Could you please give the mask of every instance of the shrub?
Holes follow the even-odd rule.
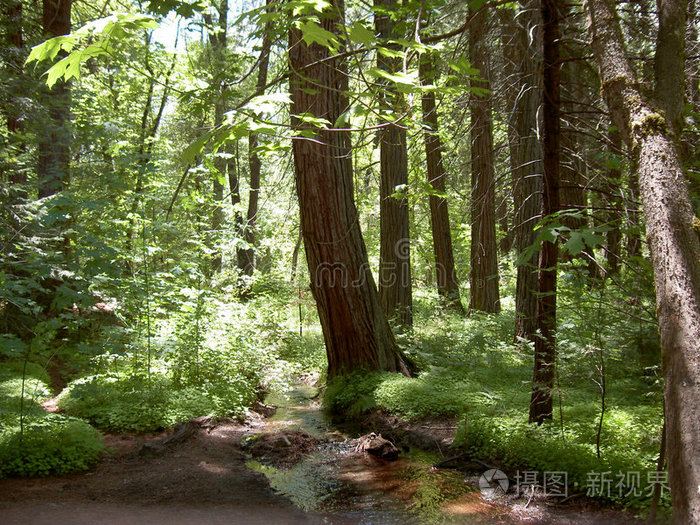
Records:
[[[167,376],[159,372],[154,372],[149,376],[120,373],[94,375],[71,382],[58,398],[58,407],[68,414],[88,420],[100,429],[115,432],[135,431],[140,432],[164,429],[178,422],[204,415],[220,417],[231,416],[240,416],[255,398],[255,392],[250,382],[241,377],[225,382],[205,381],[198,386],[187,386],[176,388]]]
[[[17,476],[45,476],[53,473],[64,474],[88,469],[97,462],[104,448],[100,433],[84,421],[59,414],[46,414],[40,417],[29,417],[25,423],[24,431],[20,432],[19,424],[11,427],[5,427],[0,434],[0,477]]]

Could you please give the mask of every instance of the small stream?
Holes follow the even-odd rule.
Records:
[[[264,434],[303,431],[322,441],[316,450],[303,456],[300,461],[288,468],[278,468],[256,460],[247,461],[247,466],[265,475],[274,489],[289,498],[301,510],[327,516],[333,521],[373,524],[431,523],[455,520],[454,512],[446,513],[445,508],[450,501],[464,500],[473,504],[477,498],[459,473],[430,469],[437,457],[424,453],[403,454],[395,461],[382,460],[369,455],[354,452],[357,441],[332,428],[317,400],[318,389],[301,383],[285,395],[276,394],[269,396],[266,402],[277,407],[276,413],[265,421]],[[458,523],[470,523],[461,516]]]

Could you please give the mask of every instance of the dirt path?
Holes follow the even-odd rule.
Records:
[[[204,423],[182,441],[155,448],[156,453],[144,453],[143,444],[161,442],[169,433],[138,435],[106,435],[105,440],[110,451],[95,469],[86,473],[39,479],[0,479],[0,523],[4,525],[84,525],[127,525],[232,524],[388,524],[433,523],[446,517],[457,523],[632,525],[639,522],[620,512],[581,507],[552,509],[543,502],[525,508],[497,504],[485,500],[465,483],[462,474],[430,469],[430,463],[417,463],[409,458],[389,463],[351,452],[353,444],[342,434],[328,430],[315,403],[302,395],[268,420],[255,416],[245,424],[227,421],[214,425]],[[461,495],[427,510],[433,514],[420,513],[439,486],[460,487]],[[250,453],[259,457],[258,450],[263,450],[262,463],[250,463]],[[264,439],[251,442],[251,438],[261,435]]]

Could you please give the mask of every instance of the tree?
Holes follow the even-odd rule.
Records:
[[[215,95],[216,99],[214,106],[214,127],[220,126],[223,122],[226,106],[227,84],[228,80],[223,73],[226,60],[228,21],[228,0],[221,0],[217,7],[218,15],[218,21],[216,26],[212,25],[211,16],[207,14],[205,18],[210,29],[209,39],[214,68],[214,75],[218,82]],[[224,221],[224,182],[227,171],[230,167],[231,163],[227,155],[218,154],[214,159],[213,190],[214,205],[211,222],[211,228],[214,235],[222,229]],[[242,229],[242,218],[234,203],[234,226],[239,233]],[[221,252],[217,250],[214,255],[212,263],[213,268],[216,272],[221,268],[222,258]],[[237,178],[231,186],[231,194],[237,196],[240,203]],[[218,239],[214,239],[212,244],[219,244]]]
[[[547,218],[557,212],[559,207],[560,135],[560,76],[559,47],[560,33],[559,29],[560,7],[557,0],[542,0],[541,8],[543,27],[543,181],[542,216]],[[529,416],[529,422],[540,424],[552,417],[552,393],[556,360],[555,334],[556,326],[558,246],[556,242],[544,241],[540,250],[539,263],[537,305],[537,328],[540,332],[535,342],[533,385]]]
[[[515,209],[515,248],[518,256],[535,242],[535,226],[542,210],[542,146],[538,136],[538,114],[541,102],[541,75],[538,64],[538,55],[541,44],[539,5],[538,0],[524,2],[522,14],[518,17],[521,23],[516,23],[511,9],[500,9],[504,51],[504,72],[508,80],[507,89],[507,106],[510,117],[508,125],[513,202]],[[531,258],[518,266],[517,273],[515,306],[516,316],[514,337],[533,340],[536,329],[537,254],[533,254]]]
[[[4,110],[7,121],[7,129],[12,140],[17,140],[17,134],[21,134],[24,130],[24,121],[21,114],[21,107],[19,94],[20,88],[19,84],[23,79],[24,40],[22,27],[23,19],[23,8],[21,0],[13,0],[8,2],[3,11],[5,23],[6,45],[8,77],[14,80],[14,84],[10,86],[7,106]],[[26,171],[17,169],[12,169],[8,179],[14,184],[26,183]],[[18,150],[22,151],[25,149],[23,141],[19,138]]]
[[[412,292],[409,229],[409,217],[408,200],[405,192],[408,182],[408,164],[405,126],[398,121],[403,103],[403,98],[391,82],[382,82],[379,96],[382,113],[387,121],[382,123],[378,135],[380,147],[380,255],[379,282],[381,303],[387,316],[391,318],[396,317],[400,324],[407,326],[412,325]],[[375,11],[375,26],[380,38],[387,41],[398,36],[393,33],[395,24],[389,12],[397,7],[395,0],[374,0],[374,6],[383,9]],[[394,74],[400,70],[402,60],[398,57],[377,53],[377,65],[379,69]],[[398,46],[389,44],[386,48],[395,50]]]
[[[470,97],[471,121],[471,226],[470,309],[496,313],[500,311],[499,284],[496,236],[495,211],[495,191],[490,86],[486,36],[488,25],[487,11],[483,8],[475,12],[470,10],[472,18],[469,33],[469,53],[472,66],[480,71],[483,81],[473,80],[474,91]]]
[[[457,278],[454,257],[447,200],[444,195],[446,190],[446,174],[442,158],[443,148],[439,133],[437,109],[435,92],[431,90],[424,90],[421,97],[423,117],[423,131],[426,156],[427,180],[433,191],[429,196],[430,216],[438,293],[445,299],[447,306],[463,313],[459,290],[459,282]],[[435,80],[436,72],[430,56],[426,54],[421,57],[419,72],[421,83],[425,86]]]
[[[614,4],[607,0],[586,0],[585,5],[592,47],[598,66],[605,99],[613,118],[631,149],[638,167],[639,186],[653,266],[663,365],[666,430],[666,448],[674,523],[700,523],[700,380],[700,355],[697,350],[700,336],[700,241],[693,227],[695,218],[691,207],[678,152],[673,139],[673,117],[666,119],[640,89],[639,84],[625,52],[623,36]],[[683,66],[683,55],[664,54],[665,46],[658,46],[656,61],[669,61],[674,79],[684,78],[675,74],[675,69]],[[684,0],[663,0],[673,12],[683,10]],[[669,85],[670,89],[683,91],[684,85]]]
[[[255,268],[255,233],[257,221],[261,174],[261,163],[257,150],[259,142],[257,131],[251,131],[248,138],[250,185],[248,204],[244,231],[245,239],[247,246],[241,255],[240,261],[243,272],[247,275],[252,275]],[[261,49],[259,57],[258,72],[256,87],[256,95],[260,97],[264,92],[267,80],[271,49],[273,24],[270,18],[265,24]],[[266,0],[266,13],[271,14],[274,0]]]
[[[348,79],[343,59],[330,53],[329,48],[316,42],[307,43],[301,30],[293,27],[289,35],[290,89],[292,107],[293,151],[301,226],[312,289],[322,327],[328,360],[328,374],[330,378],[359,369],[383,370],[408,372],[379,301],[376,285],[369,269],[366,247],[361,233],[354,196],[349,132],[321,126],[315,119],[324,119],[333,124],[348,108],[347,97]],[[343,24],[343,0],[335,0],[320,16],[320,27],[330,33],[338,35],[338,24]]]
[[[44,103],[48,114],[39,131],[38,156],[37,172],[39,180],[39,197],[44,198],[60,192],[67,185],[70,175],[70,146],[71,142],[70,119],[70,87],[67,81],[59,80],[49,93],[44,87]],[[48,38],[69,34],[71,30],[71,6],[72,0],[43,0],[43,14],[42,18],[44,34]]]

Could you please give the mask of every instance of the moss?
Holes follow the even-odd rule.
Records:
[[[641,121],[635,121],[633,125],[634,131],[642,136],[648,136],[654,134],[662,134],[668,131],[665,117],[664,117],[663,112],[651,112],[644,116]]]

